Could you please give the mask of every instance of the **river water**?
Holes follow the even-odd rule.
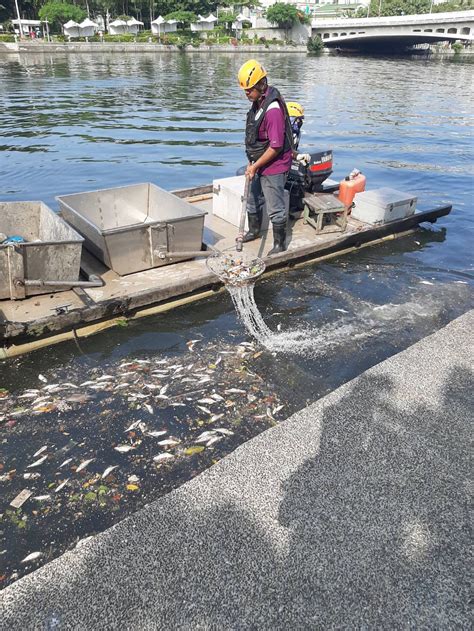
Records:
[[[356,166],[367,175],[367,188],[387,186],[416,194],[424,208],[453,202],[452,214],[406,238],[257,282],[255,299],[268,327],[281,333],[307,330],[315,345],[308,354],[284,355],[253,346],[236,315],[229,295],[223,294],[170,313],[140,320],[80,342],[62,344],[0,365],[0,387],[8,391],[0,414],[2,437],[2,500],[5,569],[2,578],[5,585],[73,544],[79,538],[104,528],[212,464],[243,441],[472,308],[473,116],[471,105],[472,65],[465,61],[351,56],[320,56],[267,53],[261,56],[271,79],[287,99],[302,102],[306,113],[301,150],[334,149],[334,177],[340,179]],[[243,164],[242,135],[247,102],[236,85],[235,74],[246,57],[239,54],[30,55],[0,57],[0,200],[42,200],[56,209],[55,195],[148,181],[168,189],[207,183],[231,175]],[[136,455],[146,431],[125,433],[130,418],[147,424],[147,431],[164,428],[189,450],[174,452],[173,464],[150,467],[155,447],[144,447],[140,457],[114,452],[116,445],[126,439]],[[76,400],[53,401],[34,413],[19,404],[26,391],[65,381],[76,386]],[[170,412],[165,399],[172,392],[176,404],[181,395],[172,384],[183,370],[208,385],[198,412],[191,396],[184,400],[181,415]],[[195,432],[210,427],[209,415],[223,413],[232,436],[194,453]],[[25,487],[41,498],[52,493],[66,479],[70,480],[61,491],[61,500],[29,500],[15,512],[7,504]],[[151,363],[155,389],[164,390],[162,401],[137,398],[147,385],[137,360]],[[37,451],[47,444],[46,458],[33,482],[23,476]],[[112,378],[110,387],[91,396],[84,384],[105,374]],[[72,457],[69,479],[59,471],[59,455]],[[124,371],[133,373],[133,387],[115,391]],[[43,552],[40,560],[23,564],[20,559],[35,551]],[[102,484],[97,478],[108,465],[118,467]],[[94,457],[94,461],[76,475],[78,463]],[[223,394],[224,403],[208,401]]]

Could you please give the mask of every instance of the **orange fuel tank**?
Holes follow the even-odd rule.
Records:
[[[365,191],[366,178],[359,170],[355,170],[341,182],[340,182],[338,198],[345,206],[349,207],[351,206],[356,193]]]

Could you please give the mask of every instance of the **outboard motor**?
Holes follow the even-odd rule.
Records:
[[[290,211],[295,212],[303,210],[303,199],[305,192],[323,192],[323,182],[331,175],[333,168],[333,157],[332,150],[326,150],[310,154],[311,158],[309,164],[305,165],[297,161],[293,161],[288,176],[287,182],[285,188],[290,192]]]

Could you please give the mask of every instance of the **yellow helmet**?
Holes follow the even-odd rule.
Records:
[[[238,73],[238,78],[239,84],[242,89],[249,89],[253,87],[263,78],[267,76],[266,70],[264,68],[259,62],[254,59],[251,59],[242,65]]]
[[[299,103],[295,102],[288,102],[286,103],[288,114],[291,118],[292,117],[304,118],[304,109]]]

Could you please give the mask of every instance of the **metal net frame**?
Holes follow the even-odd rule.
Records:
[[[243,251],[237,253],[235,249],[220,252],[207,258],[206,262],[208,269],[216,275],[224,284],[236,287],[253,284],[258,277],[262,275],[265,269],[265,264],[263,260]]]

